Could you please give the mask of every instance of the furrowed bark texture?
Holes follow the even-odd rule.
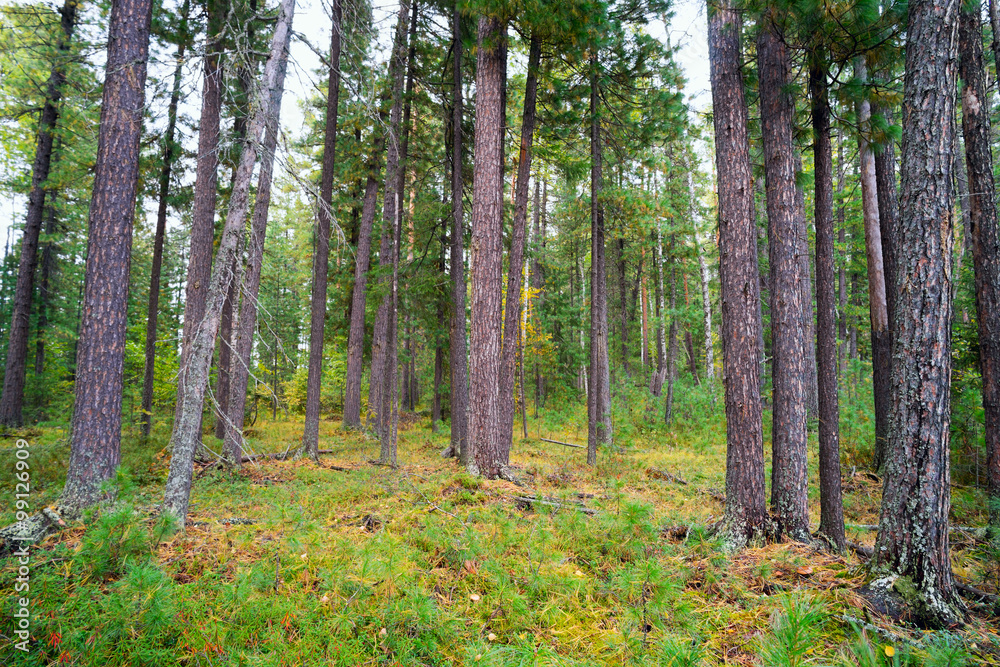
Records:
[[[249,122],[235,179],[226,220],[216,260],[216,269],[212,276],[208,291],[205,315],[192,332],[188,369],[180,376],[179,399],[180,419],[175,422],[171,439],[172,458],[164,495],[164,511],[174,514],[183,528],[188,513],[195,448],[199,440],[202,406],[207,385],[215,339],[218,332],[223,304],[234,272],[236,252],[243,232],[249,201],[250,184],[263,132],[271,117],[271,101],[281,79],[290,36],[295,0],[282,0],[264,71],[261,95]]]
[[[452,98],[452,178],[451,186],[452,214],[450,258],[451,295],[452,301],[449,336],[451,400],[450,413],[450,454],[459,457],[463,466],[467,467],[472,460],[469,456],[468,439],[468,383],[466,333],[466,289],[464,257],[462,127],[463,113],[462,84],[462,52],[461,17],[456,0],[452,16],[453,85]]]
[[[816,252],[817,356],[820,502],[820,521],[819,532],[825,535],[840,552],[846,548],[842,501],[841,474],[839,448],[839,409],[837,367],[833,224],[832,153],[826,55],[818,46],[810,55],[809,81],[813,135]]]
[[[76,24],[78,0],[67,0],[59,12],[61,16],[61,31],[57,46],[58,53],[47,83],[45,100],[39,121],[35,158],[32,167],[32,180],[22,238],[21,250],[14,296],[2,393],[0,397],[0,424],[17,427],[23,425],[23,406],[30,313],[39,239],[44,215],[47,182],[51,169],[55,132],[70,46]]]
[[[747,123],[748,112],[744,94],[740,46],[740,15],[728,1],[708,6],[709,45],[719,197],[719,229],[723,364],[727,427],[726,508],[722,530],[729,548],[739,548],[764,536],[769,524],[765,499],[765,480],[760,392],[760,348],[758,343],[761,333],[756,233]]]
[[[225,0],[208,0],[207,5],[207,34],[205,46],[202,102],[199,125],[199,134],[186,287],[177,398],[174,423],[179,421],[189,348],[194,328],[199,325],[204,315],[206,294],[211,277],[217,187],[218,155],[222,98],[222,69],[221,54],[223,39],[223,23],[227,9]]]
[[[771,512],[777,523],[778,534],[786,533],[795,540],[809,540],[806,409],[807,373],[805,358],[806,333],[802,284],[803,278],[800,260],[799,212],[796,199],[796,162],[793,137],[794,103],[785,89],[789,83],[790,65],[789,55],[772,20],[768,16],[759,30],[757,45],[766,193],[770,279],[771,332],[773,356],[773,399]]]
[[[522,315],[521,298],[527,229],[527,215],[532,155],[532,146],[535,122],[535,108],[538,71],[542,43],[536,35],[530,39],[528,68],[526,80],[515,196],[515,208],[509,260],[509,273],[501,353],[500,400],[500,425],[501,447],[499,465],[504,466],[508,464],[512,440],[515,406],[514,395],[515,359],[519,337],[518,333]]]
[[[409,3],[402,0],[398,15],[393,52],[390,62],[390,94],[392,101],[386,140],[387,146],[382,225],[382,236],[380,244],[380,266],[389,271],[380,281],[385,292],[377,310],[372,339],[372,357],[369,388],[368,421],[379,438],[380,444],[379,463],[396,466],[396,453],[394,420],[397,410],[397,347],[395,338],[396,320],[396,300],[395,277],[397,273],[400,238],[396,211],[401,204],[402,196],[399,184],[401,126],[402,122],[404,74],[406,70]]]
[[[884,577],[873,583],[905,590],[916,618],[927,625],[949,625],[962,617],[956,596],[949,555],[948,519],[950,502],[949,450],[951,277],[950,264],[953,227],[951,153],[956,75],[956,33],[960,0],[916,0],[909,5],[904,86],[898,274],[897,279],[898,308],[894,341],[891,392],[888,453],[879,527],[872,565],[874,574]]]
[[[122,0],[112,5],[109,25],[107,58],[94,184],[89,217],[87,259],[76,362],[75,398],[70,440],[70,460],[60,504],[73,512],[101,501],[101,484],[113,477],[120,460],[121,411],[132,234],[139,170],[139,156],[145,98],[144,91],[152,4],[149,0]]]
[[[886,290],[874,155],[867,133],[870,129],[871,110],[869,100],[863,99],[857,107],[858,121],[862,129],[859,140],[860,160],[860,174],[868,277],[873,369],[873,389],[875,409],[875,440],[873,454],[873,467],[878,471],[883,471],[885,466],[889,412],[889,383],[891,359],[888,312],[886,300]],[[863,58],[859,58],[856,65],[858,79],[866,80],[867,69]]]
[[[233,362],[230,367],[229,390],[224,448],[227,460],[235,467],[240,467],[244,456],[242,433],[252,351],[257,322],[257,307],[270,202],[274,160],[279,131],[279,120],[289,45],[287,42],[278,63],[275,80],[266,93],[269,97],[259,173],[246,262],[241,272],[240,309],[233,330]],[[273,388],[274,405],[276,410],[278,387]],[[291,31],[286,36],[290,39]]]
[[[182,36],[176,51],[177,64],[174,71],[170,101],[168,107],[168,121],[164,138],[163,161],[160,170],[157,214],[147,311],[147,321],[145,343],[145,357],[143,387],[142,391],[141,428],[143,436],[149,436],[152,418],[152,405],[155,363],[155,349],[156,343],[163,247],[165,236],[169,189],[174,159],[177,147],[174,140],[184,60],[187,44],[187,24],[190,2],[186,0],[182,10]]]
[[[985,439],[988,456],[987,469],[990,526],[996,531],[1000,526],[1000,243],[992,155],[988,97],[986,90],[980,17],[980,2],[973,0],[961,10],[959,43],[962,86],[963,130],[970,187],[971,241],[974,267],[985,424]]]
[[[610,445],[613,441],[610,398],[610,379],[607,307],[607,288],[605,254],[606,249],[604,212],[601,200],[603,187],[601,122],[599,111],[599,62],[594,55],[591,59],[590,122],[591,175],[591,270],[590,274],[591,302],[590,335],[591,340],[590,363],[590,378],[588,396],[588,465],[596,465],[598,448],[603,445]]]
[[[332,11],[333,16],[324,141],[324,149],[317,216],[316,245],[313,260],[313,275],[311,291],[310,343],[305,420],[302,444],[302,454],[318,461],[319,425],[323,353],[329,261],[329,251],[332,216],[332,196],[335,165],[339,94],[342,17],[342,0],[334,0]]]
[[[472,221],[472,320],[469,371],[471,376],[468,445],[471,451],[470,469],[489,478],[499,477],[503,443],[500,431],[500,362],[503,319],[502,303],[503,207],[503,164],[504,90],[506,63],[506,22],[496,17],[484,16],[479,18],[476,87],[474,154],[475,158]]]

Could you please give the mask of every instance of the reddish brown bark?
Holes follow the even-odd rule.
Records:
[[[472,221],[472,317],[469,370],[471,379],[468,442],[471,470],[490,478],[499,477],[504,460],[501,432],[500,403],[501,362],[503,239],[503,167],[504,89],[506,65],[506,21],[494,16],[480,16],[479,21],[476,84],[474,151],[475,158]]]
[[[799,211],[796,199],[796,161],[793,138],[794,104],[787,90],[790,78],[790,57],[772,19],[766,15],[758,35],[757,46],[768,225],[771,331],[773,358],[773,399],[771,512],[777,523],[777,532],[801,541],[809,540],[808,511],[808,473],[807,466],[805,329],[802,267],[800,261]]]
[[[144,91],[152,3],[148,0],[121,0],[112,4],[109,26],[108,51],[98,139],[98,150],[88,230],[88,248],[76,364],[75,399],[70,441],[70,462],[60,504],[72,512],[94,504],[102,499],[101,485],[113,477],[120,460],[121,410],[132,233],[139,171],[139,154],[145,96]]]
[[[738,548],[763,536],[767,531],[760,392],[760,348],[758,342],[761,332],[756,234],[747,124],[748,114],[741,71],[742,57],[740,50],[740,16],[729,1],[708,4],[709,49],[714,115],[719,204],[720,288],[722,307],[722,339],[727,427],[726,503],[723,532],[730,547]]]

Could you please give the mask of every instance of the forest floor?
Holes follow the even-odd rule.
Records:
[[[976,609],[963,631],[933,633],[896,625],[870,611],[856,589],[866,580],[863,564],[855,555],[833,555],[813,545],[777,543],[727,555],[707,529],[722,515],[725,465],[725,423],[715,414],[684,430],[628,428],[619,434],[620,451],[604,451],[596,469],[585,466],[585,450],[541,441],[540,437],[585,445],[586,424],[583,414],[544,413],[528,423],[529,438],[515,437],[512,462],[524,485],[472,478],[440,454],[449,436],[431,432],[429,418],[406,415],[400,422],[399,470],[371,465],[378,444],[360,433],[344,433],[335,420],[321,423],[321,462],[261,459],[235,473],[199,466],[186,533],[163,536],[151,517],[166,474],[165,434],[146,445],[132,443],[123,455],[132,475],[122,481],[123,508],[51,537],[32,555],[33,642],[28,653],[12,650],[15,560],[0,560],[0,590],[5,600],[0,628],[0,656],[4,665],[754,665],[945,665],[1000,664],[1000,627],[987,610]],[[953,534],[954,570],[971,584],[994,593],[999,561],[970,535]],[[54,428],[22,433],[37,442],[38,502],[52,501],[60,485],[45,472],[65,465],[65,433]],[[871,475],[845,470],[845,514],[849,525],[875,525],[881,486]],[[261,452],[283,452],[298,445],[301,421],[258,422],[249,442]],[[982,525],[976,494],[957,490],[953,520],[959,525]],[[871,546],[874,531],[852,528],[848,539]],[[7,488],[2,489],[3,520],[11,517]],[[818,496],[810,492],[814,524],[818,521]]]

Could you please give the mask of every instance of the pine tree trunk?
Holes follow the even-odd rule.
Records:
[[[676,279],[675,270],[672,266],[670,273],[669,299],[670,325],[669,323],[667,350],[666,378],[667,386],[664,415],[664,423],[668,425],[672,422],[673,412],[672,413],[673,403],[674,383],[676,372],[677,342],[676,303]]]
[[[703,312],[704,345],[705,359],[705,376],[710,385],[715,381],[715,370],[713,336],[709,269],[704,249],[700,245],[695,233],[694,241],[698,260]]]
[[[768,527],[765,491],[760,383],[761,352],[758,341],[761,335],[756,234],[747,124],[748,112],[744,94],[740,45],[740,15],[729,1],[709,6],[709,49],[714,117],[719,203],[720,285],[722,307],[722,333],[727,431],[726,502],[723,533],[730,548],[739,548],[765,534]]]
[[[971,243],[975,276],[977,317],[979,336],[986,446],[988,457],[987,470],[990,526],[994,532],[1000,529],[1000,293],[1000,244],[992,154],[991,150],[989,108],[985,79],[979,2],[974,1],[961,10],[959,44],[962,87],[963,130],[970,189],[973,194],[968,200],[971,217]]]
[[[399,8],[393,51],[389,66],[390,93],[392,100],[386,141],[387,146],[383,209],[383,227],[379,253],[381,267],[389,269],[389,275],[382,278],[382,288],[386,291],[377,310],[372,339],[372,357],[369,388],[369,421],[380,440],[380,463],[396,466],[396,456],[394,423],[397,410],[398,389],[397,350],[395,335],[396,294],[394,283],[398,265],[400,238],[396,212],[401,205],[402,191],[399,186],[400,150],[404,89],[404,77],[407,67],[407,30],[410,4],[403,0]]]
[[[399,161],[397,190],[399,202],[396,212],[397,244],[401,244],[402,235],[403,209],[402,203],[407,166],[415,69],[416,33],[418,14],[418,2],[414,0],[411,7],[409,22],[409,31],[405,90],[401,130],[402,136]],[[415,351],[412,339],[412,327],[410,314],[407,310],[404,323],[404,355],[402,389],[402,403],[403,409],[411,412],[415,411],[418,400],[418,389],[415,368]],[[408,252],[408,263],[413,261],[413,244],[414,240],[412,222],[415,193],[411,186],[410,197],[410,244]],[[397,247],[397,255],[401,251]]]
[[[809,244],[808,223],[806,216],[804,191],[801,185],[796,185],[796,206],[798,226],[798,239],[799,245],[798,258],[800,266],[803,317],[804,357],[807,421],[815,418],[818,414],[818,383],[815,341],[815,324],[812,299],[813,291]],[[801,157],[796,157],[796,173],[802,172]]]
[[[843,249],[838,271],[838,309],[839,371],[842,377],[847,372],[848,351],[847,325],[848,321],[847,311],[848,305],[847,276],[847,267],[850,255],[846,249],[846,230],[845,205],[842,197],[845,184],[844,151],[843,130],[838,135],[838,156],[837,163],[838,167],[837,194],[839,202],[837,212],[838,244]]]
[[[960,0],[916,0],[909,5],[903,101],[902,174],[898,246],[897,303],[893,356],[902,363],[892,364],[891,399],[885,481],[872,573],[881,577],[870,586],[904,590],[916,621],[933,626],[947,626],[961,620],[962,612],[955,590],[949,553],[948,529],[950,500],[949,445],[950,397],[950,324],[951,318],[950,257],[953,228],[951,147],[956,79],[956,33]]]
[[[339,98],[342,21],[342,0],[333,0],[331,40],[323,156],[317,216],[316,247],[313,258],[310,319],[310,336],[305,419],[301,451],[303,455],[318,461],[319,437],[319,423],[321,403],[322,370],[329,264],[329,251],[332,214],[332,194],[336,163],[336,148]]]
[[[542,297],[542,290],[544,283],[542,272],[541,254],[544,247],[544,229],[541,223],[540,185],[537,172],[536,171],[533,201],[533,228],[534,250],[532,256],[531,279],[531,285],[535,295],[535,301],[540,304]],[[536,357],[534,368],[534,418],[538,418],[538,411],[542,393],[543,377]],[[539,310],[539,305],[533,305],[532,310],[537,314]]]
[[[467,366],[466,323],[466,294],[463,207],[463,190],[462,127],[463,117],[462,82],[462,52],[461,17],[457,0],[455,0],[452,15],[453,86],[452,95],[452,153],[451,157],[452,173],[451,189],[452,215],[450,258],[451,298],[452,302],[449,333],[450,377],[450,445],[446,454],[459,457],[463,466],[467,468],[472,461],[468,445],[468,418],[469,390]]]
[[[175,422],[171,438],[172,458],[164,495],[164,511],[173,514],[183,527],[187,517],[191,489],[194,453],[199,437],[202,406],[223,305],[230,282],[234,280],[233,267],[249,204],[250,184],[258,153],[258,149],[265,127],[274,124],[278,112],[272,105],[283,81],[295,4],[295,0],[282,0],[263,76],[265,94],[251,116],[243,146],[216,261],[216,267],[208,287],[205,316],[192,331],[188,367],[180,377],[180,419]],[[240,370],[242,364],[236,363],[233,371]],[[229,406],[231,415],[236,406],[231,402]],[[239,384],[234,379],[231,389]]]
[[[385,134],[377,131],[369,165],[360,221],[358,239],[355,252],[356,259],[350,313],[343,421],[344,429],[356,429],[361,427],[361,386],[362,382],[368,272],[370,267],[372,238],[379,186],[378,179],[381,169],[380,162],[385,144]],[[381,118],[384,123],[384,113]]]
[[[768,228],[771,328],[773,363],[773,401],[771,511],[777,523],[778,536],[786,532],[792,539],[803,541],[809,540],[806,405],[808,379],[805,358],[806,333],[802,284],[800,224],[795,182],[796,166],[793,137],[794,104],[787,90],[790,66],[789,56],[772,18],[764,17],[757,41]]]
[[[279,120],[287,63],[288,44],[283,57],[279,60],[276,78],[271,88],[257,186],[245,267],[236,271],[243,278],[238,285],[240,309],[234,323],[232,348],[234,353],[229,375],[229,389],[224,447],[226,459],[235,467],[241,467],[243,452],[242,432],[254,336],[257,326],[258,301],[273,176],[273,166],[279,131]],[[278,371],[278,343],[276,339],[273,348],[275,357],[272,366],[275,381],[272,393],[272,418],[276,418],[278,399],[277,375]]]
[[[886,312],[889,325],[886,347],[891,355],[896,296],[895,288],[896,280],[896,229],[898,225],[899,212],[896,182],[895,152],[893,143],[890,139],[875,156],[875,169],[878,194],[879,222],[886,290]],[[876,106],[873,111],[884,118],[886,122],[892,124],[892,111],[887,107]]]
[[[817,46],[810,54],[809,79],[813,136],[816,250],[817,357],[818,377],[820,516],[819,532],[827,537],[839,552],[846,548],[843,513],[839,445],[839,404],[838,399],[835,295],[834,270],[832,156],[826,53]]]
[[[603,206],[601,201],[603,184],[601,123],[599,109],[599,64],[596,55],[592,55],[590,63],[590,109],[591,189],[591,262],[590,375],[588,398],[588,465],[596,465],[598,447],[613,444],[613,430],[611,418],[607,307],[607,287],[605,261],[605,226]]]
[[[177,65],[174,72],[170,99],[167,116],[167,126],[164,138],[163,161],[160,171],[157,214],[147,311],[144,375],[142,394],[141,430],[144,437],[149,437],[152,418],[152,405],[155,363],[155,354],[159,305],[163,245],[164,243],[170,181],[176,148],[174,140],[184,59],[187,45],[187,25],[190,0],[185,0],[181,16],[181,42],[177,45],[176,56]]]
[[[860,160],[860,174],[868,275],[873,371],[873,389],[875,409],[875,440],[873,452],[873,467],[878,471],[883,471],[886,459],[889,412],[889,381],[891,361],[889,342],[889,324],[886,297],[886,291],[874,156],[867,134],[870,130],[870,102],[865,99],[858,104],[857,114],[862,133],[859,140]],[[865,80],[867,69],[863,58],[858,57],[856,66],[858,78]]]
[[[221,57],[223,38],[223,25],[227,12],[227,0],[208,0],[207,5],[207,34],[205,47],[202,102],[200,115],[198,148],[193,200],[185,302],[178,376],[178,390],[174,420],[175,425],[181,418],[182,391],[185,384],[184,377],[187,371],[189,351],[194,329],[199,326],[204,315],[207,291],[211,278],[217,192],[218,150],[219,145],[223,71]]]
[[[532,156],[532,146],[535,123],[535,107],[538,69],[541,51],[541,41],[536,35],[530,39],[528,67],[525,90],[516,186],[514,199],[515,207],[510,250],[507,295],[505,307],[503,337],[501,346],[500,387],[500,442],[499,460],[495,462],[497,466],[506,466],[509,462],[509,456],[512,443],[515,406],[514,393],[516,362],[515,358],[517,349],[522,316],[521,300],[523,267],[525,263],[525,253],[527,229],[527,212]]]
[[[78,4],[77,0],[66,0],[60,11],[62,32],[58,38],[56,59],[52,66],[46,87],[45,100],[40,117],[27,211],[23,231],[17,279],[13,302],[2,394],[0,394],[0,424],[17,427],[23,425],[23,407],[30,313],[39,239],[44,215],[47,181],[51,170],[54,139],[71,40],[75,29]],[[127,224],[131,230],[131,215]]]
[[[51,238],[55,233],[56,229],[56,212],[53,194],[47,205],[47,219],[44,233],[51,239],[46,244],[42,254],[41,276],[39,288],[39,312],[36,327],[36,346],[34,368],[35,375],[40,376],[44,371],[45,351],[46,341],[48,334],[48,311],[52,297],[50,283],[51,277],[55,269],[55,246]]]
[[[472,223],[472,320],[469,369],[471,378],[468,444],[471,456],[470,470],[491,479],[502,475],[501,465],[506,462],[503,444],[500,396],[501,370],[501,334],[503,327],[502,275],[503,265],[503,163],[504,93],[506,62],[506,21],[493,17],[481,16],[479,20],[475,115],[473,200]]]
[[[133,221],[137,191],[149,37],[152,3],[148,0],[122,0],[112,5],[109,21],[109,36],[93,191],[89,217],[87,257],[75,373],[75,398],[70,440],[70,460],[60,504],[70,515],[103,499],[102,484],[113,477],[120,461],[121,411],[127,320],[127,306]]]
[[[656,367],[651,377],[650,390],[653,396],[658,397],[662,394],[662,386],[667,370],[666,357],[667,349],[664,322],[666,318],[664,273],[663,268],[664,260],[662,236],[658,227],[656,231],[656,256],[657,280],[655,288],[657,327],[656,333],[657,341],[657,356]]]

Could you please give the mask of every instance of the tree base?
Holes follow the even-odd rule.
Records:
[[[877,612],[898,622],[909,622],[926,629],[941,629],[958,627],[965,623],[965,611],[957,599],[948,600],[939,590],[919,588],[909,577],[890,575],[872,581],[858,591]]]
[[[59,511],[52,508],[44,508],[42,511],[27,518],[10,525],[0,530],[0,556],[8,556],[27,546],[38,543],[51,534],[59,531],[67,525]]]

